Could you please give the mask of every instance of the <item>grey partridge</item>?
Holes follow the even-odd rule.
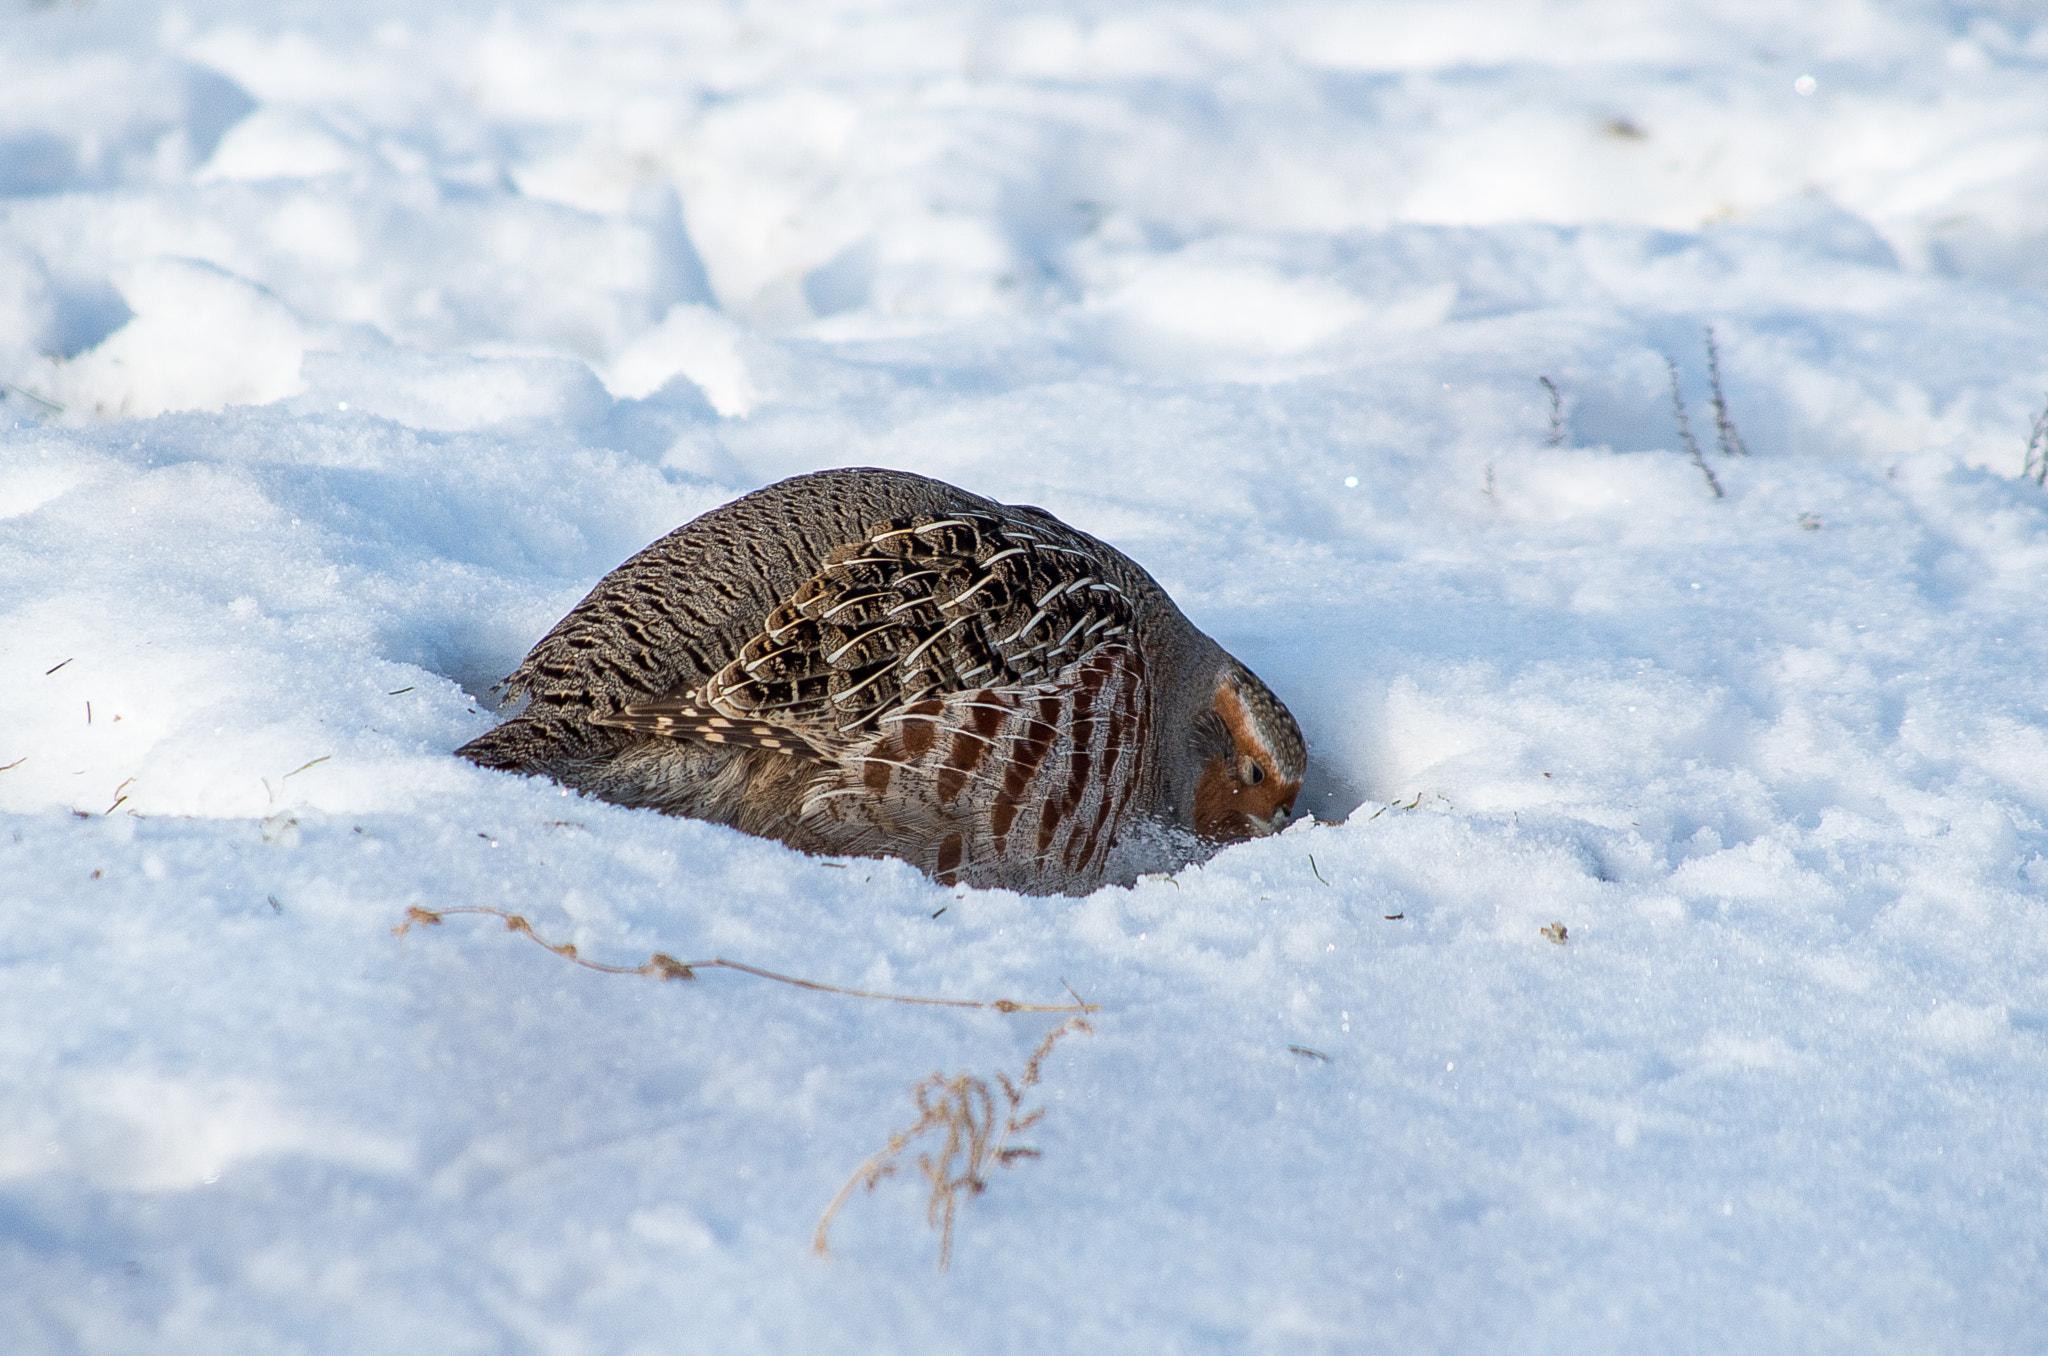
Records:
[[[1273,832],[1286,823],[1305,774],[1306,750],[1294,718],[1263,682],[1190,623],[1149,574],[1118,551],[1034,507],[1002,505],[941,482],[894,470],[840,469],[789,478],[700,516],[621,564],[547,634],[502,685],[524,710],[457,752],[486,767],[544,775],[607,801],[715,821],[816,854],[902,857],[940,882],[1072,894],[1193,859],[1215,844]]]

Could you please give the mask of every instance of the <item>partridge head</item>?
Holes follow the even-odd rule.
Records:
[[[1233,659],[1219,673],[1206,711],[1195,719],[1198,746],[1204,754],[1193,800],[1193,826],[1200,837],[1211,842],[1226,842],[1275,833],[1286,826],[1303,782],[1307,753],[1297,726],[1287,709],[1259,678]]]

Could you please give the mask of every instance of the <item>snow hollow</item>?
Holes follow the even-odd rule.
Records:
[[[0,1349],[11,1353],[2038,1352],[2048,1332],[2048,489],[2048,150],[2048,14],[2026,0],[1306,0],[1143,2],[314,0],[0,0]],[[677,523],[782,476],[837,464],[901,467],[1050,511],[1125,550],[1289,702],[1310,739],[1315,819],[1178,873],[1072,900],[942,888],[894,862],[817,860],[707,825],[617,809],[449,756],[495,720],[488,689],[605,571]],[[911,1089],[930,1073],[1015,1079],[1061,1015],[873,1003],[711,967],[674,981],[580,968],[485,914],[411,915],[484,907],[606,966],[721,957],[843,988],[1101,1009],[1042,1060],[1024,1157],[959,1193],[947,1272],[915,1146],[812,1238],[840,1186],[918,1116]]]

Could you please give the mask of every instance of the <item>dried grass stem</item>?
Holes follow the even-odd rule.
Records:
[[[899,1170],[899,1160],[912,1145],[929,1135],[944,1134],[938,1153],[920,1153],[917,1166],[929,1185],[926,1221],[941,1234],[939,1270],[949,1268],[954,1229],[961,1198],[985,1192],[993,1166],[1008,1168],[1025,1159],[1040,1157],[1038,1149],[1010,1144],[1010,1139],[1041,1122],[1047,1109],[1023,1110],[1024,1097],[1040,1080],[1043,1062],[1060,1039],[1073,1032],[1093,1032],[1087,1019],[1075,1015],[1048,1032],[1026,1063],[1022,1076],[1014,1081],[1000,1070],[996,1075],[1007,1110],[998,1126],[995,1094],[986,1081],[974,1075],[933,1073],[912,1089],[918,1117],[910,1127],[893,1134],[885,1147],[868,1157],[848,1179],[820,1217],[813,1239],[814,1251],[821,1257],[829,1254],[828,1228],[859,1185],[870,1191]]]
[[[407,909],[405,920],[391,930],[401,936],[417,926],[438,926],[449,916],[467,914],[492,916],[502,920],[507,930],[522,934],[549,951],[580,966],[609,974],[636,975],[667,980],[694,980],[698,970],[716,968],[735,971],[813,991],[903,1004],[989,1010],[1005,1013],[1086,1013],[1099,1011],[1099,1005],[1086,1003],[1068,987],[1073,1003],[1061,1005],[1026,1004],[1007,999],[967,1000],[883,993],[838,986],[788,975],[722,957],[684,962],[659,951],[638,966],[611,965],[584,958],[573,943],[552,943],[538,934],[525,916],[486,906],[457,906],[433,911],[413,905]]]

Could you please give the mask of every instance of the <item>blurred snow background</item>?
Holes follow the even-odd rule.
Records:
[[[1877,0],[1301,0],[1297,3],[278,3],[9,3],[0,18],[0,1294],[7,1352],[2037,1351],[2048,1328],[2048,626],[2048,495],[2017,473],[2048,383],[2048,17],[2036,4]],[[1046,508],[1126,549],[1292,704],[1313,745],[1315,825],[1086,901],[944,890],[891,863],[838,864],[467,767],[446,752],[492,722],[487,689],[606,569],[691,515],[787,474],[840,463],[896,465]],[[393,938],[408,905],[513,907],[600,960],[723,955],[830,982],[961,997],[1058,1001],[1064,979],[1105,1011],[1046,1064],[1041,1151],[966,1205],[945,1277],[914,1180],[854,1198],[819,1263],[810,1228],[847,1174],[912,1118],[908,1086],[932,1069],[1014,1073],[1052,1020],[864,1005],[714,972],[689,986],[593,975],[479,919]],[[1745,458],[1716,450],[1703,333],[1711,324]],[[1719,482],[1719,501],[1678,445],[1666,357]]]

